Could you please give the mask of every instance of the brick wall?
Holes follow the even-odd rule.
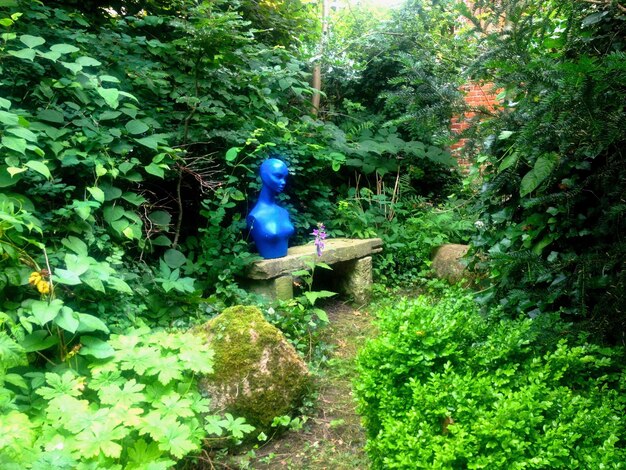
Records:
[[[496,97],[497,92],[493,90],[493,85],[490,83],[483,84],[473,83],[469,83],[462,86],[461,90],[465,95],[465,101],[470,110],[459,116],[454,116],[451,120],[451,129],[454,134],[460,134],[469,127],[472,120],[475,120],[481,108],[489,110],[495,109],[499,104]],[[451,152],[457,159],[459,164],[463,169],[467,169],[470,164],[469,160],[461,155],[466,142],[465,138],[459,138],[450,148]]]

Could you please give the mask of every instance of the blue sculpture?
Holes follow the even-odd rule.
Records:
[[[284,190],[288,173],[287,165],[280,160],[272,158],[263,162],[260,168],[260,174],[263,185],[257,202],[246,218],[248,228],[260,255],[265,259],[279,258],[287,255],[289,238],[296,231],[290,221],[288,212],[283,208],[277,205],[275,199],[278,194]]]

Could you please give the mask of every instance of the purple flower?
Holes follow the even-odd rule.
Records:
[[[315,242],[317,256],[321,258],[323,250],[325,246],[324,241],[328,235],[325,231],[325,227],[323,223],[318,223],[318,228],[313,230],[312,234],[315,238]]]

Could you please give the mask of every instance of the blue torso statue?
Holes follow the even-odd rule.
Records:
[[[247,225],[259,253],[264,259],[279,258],[287,255],[289,237],[296,231],[290,221],[288,212],[276,204],[275,199],[278,194],[284,190],[288,173],[287,165],[280,160],[272,158],[263,162],[260,168],[260,174],[263,185],[257,202],[246,218]]]

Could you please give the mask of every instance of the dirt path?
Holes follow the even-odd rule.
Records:
[[[263,469],[318,470],[357,469],[365,469],[369,467],[367,457],[364,451],[365,434],[356,411],[351,382],[355,375],[355,357],[358,350],[374,332],[370,315],[362,310],[358,310],[339,302],[325,306],[331,322],[325,332],[325,340],[333,346],[332,357],[316,377],[318,392],[316,408],[301,430],[289,432],[257,449],[249,461],[239,468]]]

